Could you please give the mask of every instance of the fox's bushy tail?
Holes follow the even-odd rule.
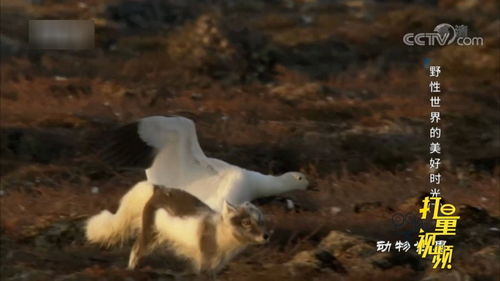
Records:
[[[140,230],[142,222],[142,213],[145,205],[152,195],[154,190],[153,184],[144,181],[138,183],[123,196],[120,201],[120,206],[115,214],[105,210],[89,219],[86,224],[86,237],[89,242],[93,243],[97,243],[108,246],[122,243],[130,238]]]

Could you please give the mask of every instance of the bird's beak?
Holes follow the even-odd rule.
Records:
[[[319,189],[317,185],[313,182],[308,181],[308,185],[306,189],[306,190],[315,191],[319,191]]]

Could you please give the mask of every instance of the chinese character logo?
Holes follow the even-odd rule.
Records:
[[[437,239],[440,236],[452,236],[456,235],[457,223],[461,216],[455,216],[456,210],[455,206],[451,204],[443,204],[441,200],[439,189],[433,189],[430,197],[428,196],[422,200],[423,206],[419,211],[421,215],[421,219],[424,220],[428,217],[435,221],[435,228],[433,232],[426,232],[422,229],[419,230],[419,240],[415,245],[417,249],[417,253],[424,259],[428,256],[432,256],[433,268],[449,269],[453,268],[451,264],[453,252],[453,245],[446,245],[447,240]]]

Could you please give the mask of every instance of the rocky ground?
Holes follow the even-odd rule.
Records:
[[[293,169],[305,172],[314,188],[256,202],[266,212],[275,231],[270,244],[251,248],[234,260],[218,278],[225,280],[499,280],[500,191],[498,182],[500,149],[499,121],[499,36],[498,3],[494,1],[243,1],[109,1],[105,0],[73,1],[12,1],[1,1],[1,44],[0,149],[1,187],[0,251],[1,280],[173,280],[163,269],[171,262],[165,258],[159,267],[154,259],[135,272],[126,271],[127,249],[100,249],[85,243],[81,227],[86,218],[102,209],[114,210],[121,195],[135,182],[143,178],[143,171],[113,166],[99,159],[100,136],[118,125],[152,114],[179,114],[195,120],[202,147],[207,154],[250,169],[276,174]],[[443,149],[443,181],[440,187],[444,199],[458,207],[461,218],[456,235],[450,242],[455,246],[452,270],[432,271],[430,261],[416,256],[414,247],[406,253],[377,253],[375,245],[377,240],[416,240],[420,200],[430,189],[428,182],[429,77],[423,62],[441,65]],[[28,19],[60,19],[94,19],[96,24],[96,48],[91,51],[30,51],[25,34]],[[401,42],[404,32],[430,32],[441,22],[468,24],[470,34],[484,37],[484,46],[407,47]],[[297,209],[287,210],[284,198],[296,201]]]

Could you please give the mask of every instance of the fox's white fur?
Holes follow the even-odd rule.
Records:
[[[165,210],[161,209],[156,212],[155,222],[158,232],[157,240],[155,241],[158,245],[164,243],[169,243],[177,254],[189,260],[193,263],[194,270],[198,273],[202,271],[203,257],[200,245],[199,233],[200,223],[203,219],[202,217],[195,217],[186,219],[182,219],[177,217],[170,216]],[[232,234],[232,228],[228,223],[224,223],[222,218],[217,216],[207,218],[215,225],[217,249],[213,259],[210,264],[205,266],[213,269],[217,272],[221,268],[231,259],[240,252],[248,245],[237,240]],[[135,265],[129,263],[129,268]],[[131,255],[135,255],[132,251]]]
[[[235,207],[226,202],[221,213],[215,212],[198,199],[188,193],[181,190],[157,187],[147,182],[141,182],[136,185],[121,199],[119,208],[115,215],[106,210],[88,220],[86,232],[87,239],[91,242],[107,245],[112,245],[120,243],[130,238],[137,238],[130,255],[129,268],[133,269],[141,257],[160,246],[167,245],[178,255],[185,258],[191,262],[196,273],[207,273],[213,276],[233,257],[250,244],[263,243],[269,238],[264,226],[261,213],[255,206],[248,202]],[[183,195],[185,202],[194,202],[192,207],[185,209],[179,205],[177,199],[182,200]],[[147,216],[153,219],[149,227]],[[240,221],[246,219],[246,225]],[[149,234],[154,231],[154,235]]]
[[[104,210],[100,213],[92,217],[87,221],[86,230],[86,236],[88,241],[92,243],[96,243],[108,246],[122,243],[136,235],[141,228],[142,222],[142,212],[146,203],[152,196],[154,186],[146,182],[139,182],[127,193],[122,198],[117,212],[113,214],[107,210]]]

